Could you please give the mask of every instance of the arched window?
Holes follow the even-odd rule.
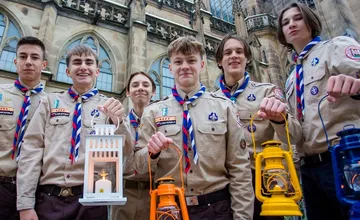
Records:
[[[232,0],[210,0],[210,4],[211,12],[213,16],[230,23],[234,23],[234,18],[232,12],[232,8],[233,8],[232,4]]]
[[[154,100],[159,100],[170,94],[171,94],[171,90],[174,85],[174,79],[172,74],[170,71],[168,66],[170,62],[168,58],[164,57],[155,61],[151,66],[149,73],[152,78],[155,82],[156,86],[156,93],[155,97],[151,98]]]
[[[16,56],[16,48],[18,41],[22,36],[19,29],[12,20],[9,19],[5,14],[0,11],[0,69],[7,70],[7,71],[16,72],[16,67],[13,61],[15,61],[14,60]]]
[[[93,35],[87,35],[83,37],[75,40],[66,47],[61,56],[59,61],[57,74],[55,80],[67,83],[72,84],[72,79],[66,75],[66,60],[65,62],[67,52],[72,49],[76,46],[81,44],[86,45],[93,49],[96,53],[98,57],[99,61],[99,65],[100,73],[96,81],[96,85],[95,85],[98,89],[108,91],[112,91],[113,71],[112,67],[112,63],[108,54],[102,45],[98,41]]]

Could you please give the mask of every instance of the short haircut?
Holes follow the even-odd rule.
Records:
[[[201,42],[197,41],[195,37],[191,36],[183,36],[185,37],[180,37],[169,44],[167,52],[169,59],[174,54],[176,54],[180,52],[184,54],[185,55],[190,55],[196,53],[200,53],[201,59],[205,53],[205,50],[203,45]]]
[[[237,40],[243,44],[244,48],[244,52],[245,56],[248,60],[249,61],[251,61],[252,55],[251,50],[249,45],[245,39],[237,35],[233,34],[228,34],[221,40],[216,50],[215,55],[216,62],[218,63],[222,61],[224,54],[223,55],[225,45],[228,40],[233,39]],[[223,72],[223,68],[222,67],[218,65],[218,66]]]
[[[289,4],[280,12],[278,19],[278,25],[277,34],[279,42],[283,45],[291,49],[294,49],[292,45],[286,42],[286,40],[282,29],[283,27],[282,23],[283,15],[286,11],[292,8],[298,8],[306,25],[310,30],[313,38],[320,35],[322,31],[322,24],[320,19],[318,15],[312,10],[309,7],[302,3],[296,2],[294,2]]]
[[[68,68],[69,66],[71,57],[75,55],[80,56],[84,54],[86,56],[90,56],[90,55],[94,56],[94,57],[96,61],[96,65],[98,66],[99,62],[98,58],[94,50],[89,47],[90,46],[83,45],[79,45],[75,47],[74,48],[67,52],[66,59],[66,64]]]
[[[131,74],[127,82],[126,87],[126,91],[129,92],[130,88],[131,80],[137,75],[143,75],[148,78],[151,83],[152,87],[152,92],[155,92],[156,90],[156,85],[154,81],[150,76],[150,75],[144,72],[140,71],[141,72],[135,72]]]
[[[35,37],[31,36],[27,36],[20,38],[20,39],[17,44],[16,50],[16,54],[17,53],[20,46],[25,45],[35,45],[40,47],[43,53],[42,59],[45,60],[45,46],[43,42],[39,39]]]

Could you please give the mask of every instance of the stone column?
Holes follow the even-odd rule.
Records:
[[[240,36],[245,38],[248,36],[247,29],[245,21],[245,16],[242,11],[239,0],[233,0],[233,14],[235,21],[236,33]]]
[[[57,15],[57,11],[54,5],[52,4],[47,4],[44,9],[44,11],[42,17],[40,26],[37,37],[44,43],[46,50],[46,57],[50,66],[52,67],[56,65],[56,53],[54,53],[50,50],[53,48],[52,45],[54,33],[54,31]]]
[[[147,31],[145,17],[145,4],[144,0],[132,0],[129,4],[131,14],[130,15],[130,27],[128,35],[129,39],[129,45],[127,61],[127,72],[124,80],[126,81],[131,73],[139,71],[146,71],[146,51]]]

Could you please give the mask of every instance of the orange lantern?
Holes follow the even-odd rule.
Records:
[[[158,184],[158,188],[154,190],[152,188],[152,182],[151,171],[150,158],[151,154],[149,154],[148,158],[150,181],[150,193],[151,197],[150,210],[150,220],[189,220],[185,197],[184,192],[184,184],[182,171],[181,164],[180,167],[180,176],[182,183],[182,187],[176,187],[174,178],[170,176],[160,178],[155,182]],[[179,155],[180,165],[182,162],[182,155],[178,148],[174,146],[169,146],[177,150]],[[180,208],[175,199],[177,195],[180,204]]]

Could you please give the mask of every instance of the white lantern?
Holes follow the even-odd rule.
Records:
[[[85,140],[86,140],[85,161],[84,185],[83,198],[78,201],[85,206],[114,205],[124,205],[127,199],[123,197],[123,168],[122,164],[123,158],[123,147],[125,138],[124,135],[114,135],[114,132],[117,130],[118,126],[107,124],[98,124],[92,127],[95,131],[95,135],[86,135]],[[95,165],[99,166],[103,166],[101,172],[99,173],[100,179],[94,182],[94,169]],[[106,178],[110,169],[115,169],[115,178],[112,177],[108,178],[114,180],[115,189],[113,186],[111,181]]]

